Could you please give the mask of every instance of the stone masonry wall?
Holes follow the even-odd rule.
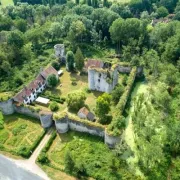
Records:
[[[84,132],[89,134],[98,136],[103,137],[104,137],[104,141],[110,148],[114,148],[115,144],[117,144],[117,141],[118,143],[120,138],[119,136],[115,137],[107,134],[105,132],[105,128],[98,127],[94,126],[91,126],[85,123],[85,120],[84,122],[80,122],[76,120],[72,119],[69,119],[67,115],[66,117],[62,117],[61,119],[55,121],[55,125],[58,132],[59,133],[64,133],[68,132],[69,129],[72,130],[80,132]]]
[[[39,114],[40,113],[34,112],[30,109],[28,107],[22,106],[14,106],[15,112],[26,115],[33,117],[37,119],[40,119]]]
[[[0,102],[0,112],[1,110],[4,115],[8,115],[13,114],[15,110],[14,111],[13,100],[11,99],[8,100],[3,102]]]

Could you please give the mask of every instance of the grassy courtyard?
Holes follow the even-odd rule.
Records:
[[[31,151],[35,148],[38,142],[44,134],[44,130],[41,126],[39,121],[29,117],[23,115],[17,114],[10,115],[8,116],[3,116],[1,113],[0,117],[1,121],[4,121],[3,127],[1,127],[0,132],[0,150],[7,152],[9,152],[16,155],[20,155],[24,157],[29,156]]]
[[[47,94],[49,93],[56,96],[57,97],[67,97],[68,93],[71,93],[77,91],[83,91],[87,97],[85,103],[92,112],[94,112],[95,104],[96,106],[96,101],[97,97],[101,95],[102,93],[103,92],[93,91],[88,92],[88,76],[86,75],[81,75],[80,77],[79,73],[71,73],[66,71],[65,67],[64,67],[62,68],[61,68],[64,72],[62,76],[59,77],[60,82],[56,88],[52,89],[46,89],[45,94]],[[62,104],[61,103],[57,104],[59,105],[59,110],[60,112],[64,111],[68,111],[66,102]],[[49,108],[47,107],[42,107],[42,108],[47,110]],[[72,83],[72,80],[75,80],[75,84]],[[35,105],[38,106],[40,105]]]

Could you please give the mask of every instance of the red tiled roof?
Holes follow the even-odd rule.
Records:
[[[51,66],[50,66],[46,69],[44,70],[40,73],[45,79],[49,76],[47,75],[54,74],[57,76],[58,76],[58,72]]]
[[[89,59],[85,65],[85,68],[88,69],[88,67],[102,68],[104,63],[101,61],[93,59]]]
[[[80,113],[80,112],[87,116],[89,112],[89,110],[85,107],[84,107],[80,109],[78,113]]]
[[[33,91],[38,88],[39,84],[40,82],[40,84],[44,84],[44,80],[45,81],[43,77],[40,75],[38,75],[35,80],[31,82],[28,86],[26,86],[14,97],[14,101],[18,102],[23,103],[25,97],[26,97],[30,96]]]

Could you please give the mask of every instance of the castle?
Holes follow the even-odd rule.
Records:
[[[112,65],[111,63],[99,61],[97,60],[89,59],[91,60],[88,60],[85,66],[88,71],[88,81],[89,89],[91,90],[95,90],[103,92],[110,93],[114,88],[118,82],[118,66],[116,65]]]

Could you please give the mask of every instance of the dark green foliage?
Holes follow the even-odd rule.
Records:
[[[158,18],[165,17],[168,15],[168,10],[164,7],[162,6],[158,8],[156,12],[157,12],[158,16]]]
[[[82,53],[79,47],[76,52],[74,58],[75,56],[75,61],[77,70],[81,72],[84,66],[84,58]]]
[[[51,110],[52,111],[57,111],[59,108],[59,104],[58,106],[57,102],[53,101],[55,102],[51,102],[49,107]]]
[[[104,94],[98,97],[96,103],[96,107],[95,112],[98,118],[99,118],[99,122],[102,124],[107,124],[109,122],[109,118],[108,114],[110,111],[110,105],[111,99],[111,95],[110,95],[106,93],[104,93]]]
[[[45,92],[41,94],[41,96],[49,99],[52,101],[56,101],[55,102],[63,104],[66,100],[66,98],[65,97],[61,97],[58,95],[54,95],[56,94],[51,93],[51,91],[45,91]]]
[[[67,68],[69,71],[73,71],[74,69],[74,63],[75,59],[74,61],[74,55],[72,51],[68,51],[66,57],[67,64]]]
[[[58,80],[55,74],[50,74],[47,78],[47,80],[48,86],[53,87],[55,87],[57,85],[58,81]]]
[[[3,129],[4,127],[4,118],[1,112],[0,113],[0,129]]]
[[[38,162],[40,162],[42,164],[46,164],[50,161],[49,160],[46,153],[45,152],[41,152],[39,156],[38,157]]]
[[[57,70],[59,70],[60,66],[60,63],[58,61],[54,61],[51,63],[52,67],[53,67]]]
[[[39,156],[38,157],[38,162],[42,163],[40,164],[45,164],[49,163],[49,160],[46,153],[47,153],[47,152],[51,146],[53,142],[57,135],[55,130],[54,129],[49,140],[42,150]]]
[[[124,87],[121,85],[117,85],[113,91],[112,90],[111,96],[112,94],[112,99],[115,104],[117,104],[120,98],[124,91]]]
[[[125,178],[126,179],[130,178],[131,179],[135,178],[132,174],[123,168],[125,164],[119,161],[117,157],[113,154],[109,148],[102,143],[94,142],[89,139],[91,138],[84,139],[83,137],[83,140],[79,139],[75,139],[69,143],[66,147],[65,156],[64,158],[65,170],[67,172],[78,177],[83,176],[88,176],[93,177],[93,178],[102,180],[103,179],[107,180],[112,179],[121,179],[121,177]]]

